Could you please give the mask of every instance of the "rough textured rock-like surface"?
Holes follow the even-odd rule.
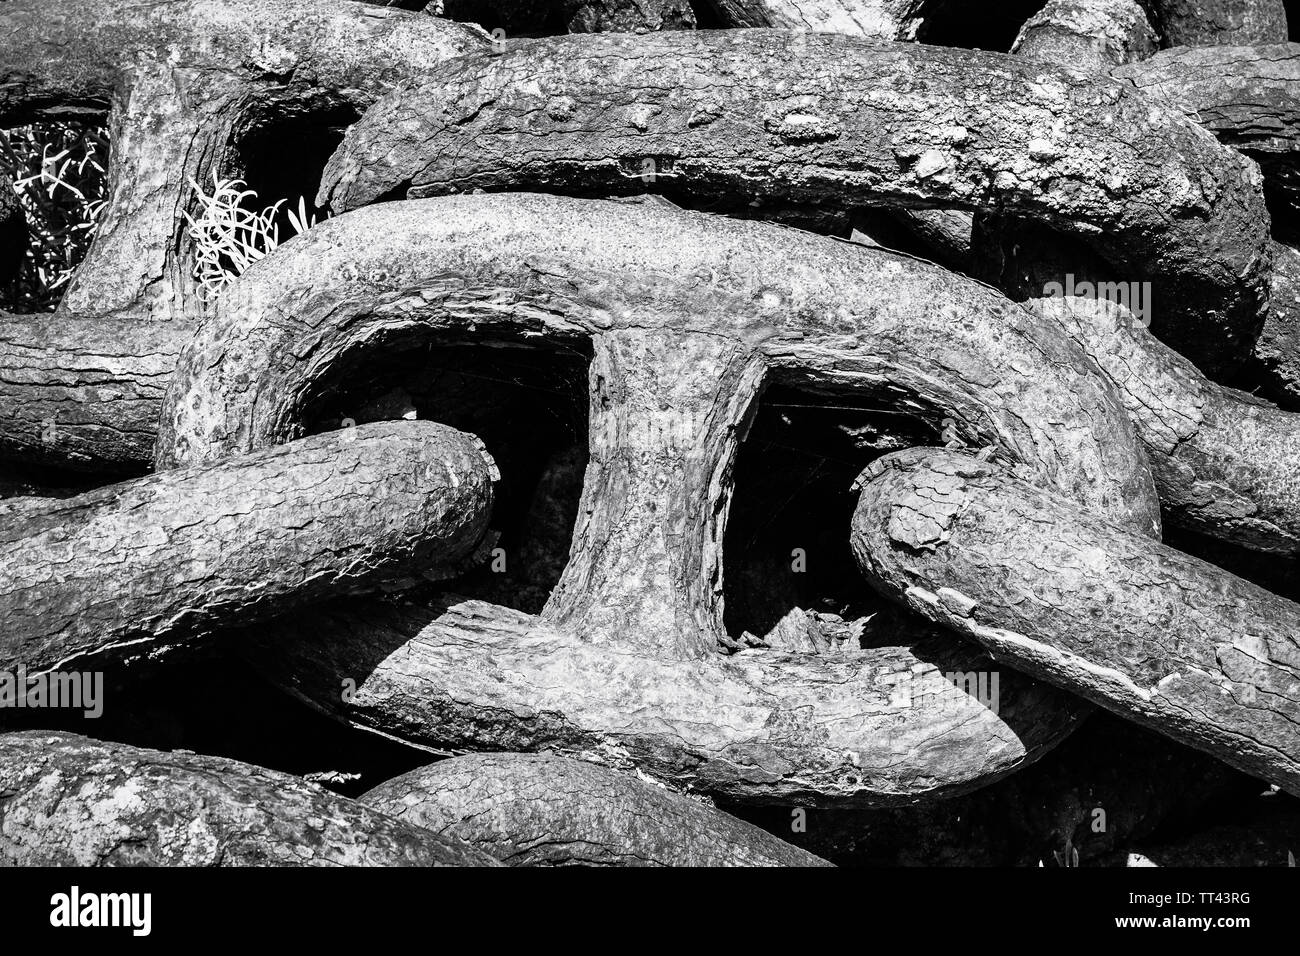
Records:
[[[1111,75],[1131,83],[1159,104],[1183,111],[1228,144],[1259,162],[1265,177],[1265,191],[1274,214],[1274,227],[1289,242],[1294,243],[1300,215],[1300,107],[1300,44],[1281,43],[1258,46],[1208,47],[1165,51],[1145,62],[1116,69]],[[1290,409],[1300,409],[1300,256],[1290,245],[1273,244],[1268,315],[1242,376],[1253,384],[1262,384],[1262,394]]]
[[[1042,10],[1027,21],[1017,38],[1011,52],[1042,61],[1082,70],[1100,71],[1109,66],[1145,59],[1156,51],[1156,36],[1142,7],[1134,0],[1049,0]]]
[[[95,741],[72,734],[35,731],[0,735],[0,866],[497,866],[494,858],[454,838],[421,829],[292,776],[227,759],[182,752],[169,753]]]
[[[1295,793],[1300,792],[1300,606],[1190,556],[1122,530],[994,464],[957,452],[916,449],[878,459],[863,477],[863,493],[853,521],[852,546],[865,576],[883,593],[984,645],[995,657]]]
[[[886,40],[914,40],[924,20],[924,13],[934,4],[926,0],[707,0],[728,26],[767,27],[797,30],[808,30]]]
[[[919,206],[996,207],[1086,238],[1118,266],[1155,285],[1158,329],[1206,369],[1231,366],[1244,355],[1262,322],[1268,262],[1268,224],[1257,167],[1175,112],[1156,109],[1128,84],[1005,55],[784,31],[740,30],[627,37],[606,35],[521,42],[498,56],[470,55],[437,67],[386,96],[351,128],[323,175],[320,199],[342,212],[407,187],[411,197],[473,189],[640,190],[648,184],[713,196],[766,194],[842,208],[873,201]]]
[[[10,459],[109,473],[140,473],[151,465],[162,399],[184,345],[194,333],[192,322],[141,322],[109,318],[54,316],[0,316],[0,452]]]
[[[207,185],[211,171],[239,174],[238,146],[250,133],[287,121],[355,116],[397,80],[420,73],[440,60],[490,45],[482,31],[425,15],[366,4],[323,0],[193,0],[143,4],[125,0],[9,0],[0,23],[0,59],[7,71],[0,92],[0,124],[15,125],[36,118],[110,117],[113,148],[109,176],[114,192],[99,219],[97,234],[62,303],[61,311],[76,316],[118,315],[123,321],[176,318],[197,312],[202,306],[190,269],[182,212],[191,208],[189,177]]]
[[[1121,306],[1094,299],[1059,297],[1035,300],[1032,305],[1060,321],[1116,385],[1146,447],[1167,522],[1254,549],[1300,556],[1300,416],[1207,380],[1188,361],[1155,339]]]
[[[639,32],[661,30],[695,29],[696,15],[689,0],[521,0],[446,0],[439,14],[453,20],[475,23],[490,31],[502,30],[505,36],[497,32],[498,42],[512,37],[546,35],[568,32],[579,33],[606,32]]]
[[[823,866],[827,863],[753,825],[632,774],[550,754],[473,754],[445,760],[397,777],[364,794],[359,800],[384,814],[467,843],[512,866]]]
[[[745,803],[878,806],[951,795],[984,785],[1043,755],[1063,739],[1089,707],[1008,670],[1001,670],[996,707],[957,687],[950,674],[988,674],[997,668],[979,649],[936,632],[900,634],[898,645],[839,658],[758,649],[694,660],[669,657],[656,647],[657,635],[630,631],[621,642],[594,643],[523,612],[450,596],[431,603],[370,600],[333,603],[250,630],[245,654],[261,673],[313,706],[365,729],[438,750],[552,751],[648,773],[675,786]],[[351,679],[356,689],[344,697],[340,689]]]
[[[1300,44],[1282,43],[1267,45],[1168,49],[1141,63],[1118,67],[1110,75],[1131,83],[1152,100],[1168,108],[1179,110],[1215,134],[1219,140],[1259,162],[1265,176],[1265,190],[1275,211],[1287,216],[1300,215]]]
[[[494,467],[475,438],[429,421],[372,424],[317,436],[236,459],[128,481],[71,498],[5,503],[0,551],[0,663],[7,670],[20,663],[35,673],[77,656],[114,649],[153,654],[172,644],[205,636],[221,625],[257,620],[330,595],[373,590],[383,583],[446,570],[471,552],[484,534],[491,507]]]
[[[1067,274],[1096,278],[1104,276],[1111,269],[1077,237],[1063,236],[1049,224],[984,208],[971,217],[966,232],[970,246],[963,270],[995,285],[1017,300],[1042,294],[1046,283],[1064,281]],[[1149,56],[1156,47],[1146,12],[1132,0],[1051,0],[1039,13],[1026,22],[1011,52],[1031,59],[1095,73],[1123,63]]]
[[[1159,27],[1165,47],[1235,45],[1286,42],[1288,34],[1287,16],[1283,0],[1154,0]]]

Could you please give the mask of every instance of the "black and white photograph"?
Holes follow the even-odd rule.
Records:
[[[1273,920],[1253,879],[1283,889],[1300,853],[1300,44],[1298,0],[0,0],[0,345],[0,866],[34,903],[0,894],[32,926],[138,939],[180,912],[160,895],[203,872],[219,887],[333,887],[355,870],[457,868],[437,885],[492,887],[501,868],[841,868],[865,872],[801,876],[847,890],[949,884],[1000,907],[1023,880],[1021,908],[1067,939],[1077,916],[1053,915],[1052,902],[1091,886],[1086,918],[1113,939],[1166,928],[1240,942]]]

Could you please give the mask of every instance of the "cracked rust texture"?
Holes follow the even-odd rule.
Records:
[[[265,677],[322,711],[358,727],[439,751],[550,751],[628,771],[641,770],[676,787],[743,802],[830,806],[889,806],[976,789],[1038,759],[1058,744],[1090,710],[1088,705],[1013,672],[1003,671],[997,712],[945,679],[944,673],[995,670],[993,661],[977,647],[924,627],[899,632],[896,646],[866,650],[845,659],[758,649],[694,659],[674,658],[653,644],[657,637],[630,626],[620,642],[590,643],[580,631],[555,628],[544,617],[448,594],[437,600],[333,602],[248,631],[244,655]],[[895,685],[907,679],[921,704],[900,707]],[[351,676],[358,684],[349,701],[340,700],[339,681]]]
[[[1187,360],[1149,335],[1121,305],[1094,299],[1061,297],[1035,300],[1032,306],[1057,319],[1114,382],[1145,446],[1166,521],[1257,550],[1292,556],[1300,554],[1300,416],[1208,380]]]
[[[1135,535],[1000,466],[957,451],[914,449],[881,458],[864,474],[862,493],[853,521],[852,545],[863,573],[881,593],[982,644],[996,658],[1298,794],[1300,786],[1300,606],[1202,561]]]
[[[383,783],[360,797],[361,802],[395,818],[468,843],[511,866],[825,866],[825,861],[762,830],[691,797],[635,775],[552,754],[470,754],[432,764]]]
[[[1011,49],[1012,53],[1074,69],[1101,71],[1112,65],[1146,59],[1156,51],[1156,35],[1142,6],[1135,0],[1051,0],[1024,24]]]
[[[31,673],[56,668],[80,656],[106,651],[156,655],[172,645],[207,637],[224,626],[258,620],[331,596],[374,590],[385,582],[443,573],[470,554],[487,529],[495,470],[477,438],[431,422],[391,422],[344,429],[221,462],[175,470],[100,488],[69,499],[33,499],[0,505],[0,665],[7,671],[22,663]]]
[[[496,859],[464,842],[393,818],[360,803],[336,795],[298,777],[231,760],[179,751],[169,753],[92,740],[72,734],[31,731],[0,735],[0,866],[496,866]]]

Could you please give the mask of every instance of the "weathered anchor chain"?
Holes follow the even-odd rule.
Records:
[[[103,473],[157,471],[74,498],[0,502],[0,662],[45,672],[82,657],[156,656],[223,640],[282,688],[354,726],[436,750],[548,751],[555,757],[465,757],[390,781],[359,803],[321,794],[291,777],[212,758],[164,755],[62,735],[2,736],[0,862],[124,862],[121,833],[135,833],[132,862],[517,862],[512,847],[555,823],[500,796],[496,774],[547,790],[564,780],[700,832],[693,858],[665,845],[662,831],[577,813],[562,824],[603,861],[817,863],[816,859],[626,771],[725,801],[847,808],[899,805],[978,789],[1039,759],[1097,704],[1300,794],[1300,606],[1159,543],[1161,517],[1253,550],[1300,552],[1297,417],[1206,378],[1264,362],[1278,398],[1294,397],[1296,252],[1272,240],[1265,197],[1293,198],[1294,117],[1278,107],[1279,135],[1251,139],[1245,98],[1254,54],[1215,49],[1147,57],[1156,41],[1260,43],[1269,103],[1286,101],[1296,63],[1279,2],[1156,3],[1151,24],[1122,2],[1055,2],[1024,29],[1016,57],[888,42],[916,38],[926,2],[725,2],[721,15],[751,27],[823,22],[885,41],[764,29],[492,42],[485,32],[428,16],[323,0],[190,0],[138,10],[124,0],[11,0],[0,27],[0,117],[112,116],[114,193],[94,244],[56,315],[0,319],[0,448],[11,457]],[[795,380],[904,407],[950,447],[902,452],[871,466],[849,538],[870,586],[909,609],[891,643],[835,658],[767,646],[735,650],[723,620],[724,545],[738,452],[767,387]],[[557,344],[589,355],[589,459],[568,564],[540,614],[454,595],[403,602],[372,593],[441,577],[485,554],[496,470],[477,438],[431,422],[380,422],[309,435],[320,398],[395,348],[508,341]],[[830,215],[877,202],[922,210],[994,208],[1075,238],[1094,256],[1154,286],[1156,338],[1121,308],[1073,298],[1016,303],[995,289],[922,260],[766,223],[687,211],[662,201],[575,199],[518,190],[626,194],[650,183],[737,203],[795,203]],[[238,145],[258,126],[306,113],[358,118],[324,171],[319,198],[338,213],[252,267],[213,304],[201,300],[180,230],[191,177],[238,170]],[[198,823],[182,844],[126,813],[103,834],[63,825],[49,807],[78,807],[52,773],[83,787],[79,804],[107,814],[126,776]],[[999,673],[997,705],[953,687],[947,673]],[[1103,15],[1116,27],[1108,51],[1081,48],[1082,23]],[[214,858],[245,805],[265,808],[251,835]],[[1193,80],[1204,62],[1230,66],[1229,93]],[[468,778],[481,789],[451,801],[438,789]],[[1091,75],[1055,65],[1088,57]]]

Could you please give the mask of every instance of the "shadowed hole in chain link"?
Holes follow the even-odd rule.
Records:
[[[413,418],[440,422],[481,437],[502,475],[496,486],[491,531],[499,535],[487,562],[438,587],[534,614],[540,611],[567,562],[587,460],[588,367],[590,356],[585,345],[576,343],[529,344],[505,339],[469,344],[431,344],[426,337],[391,340],[351,356],[345,366],[318,382],[303,412],[309,434],[367,422]]]

